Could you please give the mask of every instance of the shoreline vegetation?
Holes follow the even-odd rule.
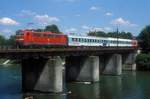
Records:
[[[141,48],[141,53],[139,55],[138,54],[136,58],[137,70],[144,71],[150,71],[150,25],[148,25],[144,28],[143,28],[139,35],[138,34],[137,39],[139,43],[139,48]]]
[[[148,53],[142,53],[138,55],[137,56],[136,58],[137,70],[145,71],[149,71],[150,69],[150,53],[146,54]]]

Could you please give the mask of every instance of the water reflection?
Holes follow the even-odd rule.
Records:
[[[72,93],[73,94],[69,94],[67,98],[68,99],[100,99],[100,88],[98,87],[100,87],[99,83],[92,84],[88,84],[78,83],[79,84],[76,83],[74,84],[68,84],[68,88]]]
[[[22,99],[21,88],[21,77],[20,73],[21,75],[20,71],[21,73],[20,69],[21,70],[20,66],[16,65],[14,66],[6,66],[8,67],[4,66],[0,66],[0,99]]]
[[[122,85],[122,77],[120,76],[102,76],[101,79],[100,86],[101,94],[100,92],[101,98],[99,99],[122,99],[121,95]]]
[[[150,89],[149,85],[150,81],[149,76],[150,78],[150,72],[123,72],[122,76],[111,76],[101,75],[100,78],[100,82],[96,83],[89,84],[77,83],[67,83],[65,88],[64,88],[66,92],[59,94],[29,94],[25,96],[32,96],[33,98],[34,99],[150,99]],[[7,66],[9,67],[0,66],[0,99],[22,99],[21,86],[21,66],[14,65],[16,66]]]

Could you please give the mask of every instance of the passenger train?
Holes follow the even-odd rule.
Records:
[[[127,39],[116,38],[106,37],[101,37],[85,36],[76,36],[70,35],[60,34],[49,32],[38,32],[30,30],[21,30],[16,33],[16,45],[20,47],[38,46],[91,46],[112,47],[118,46],[121,47],[138,47],[137,40]]]

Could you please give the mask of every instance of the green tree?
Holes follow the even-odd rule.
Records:
[[[0,46],[4,46],[6,42],[6,40],[4,36],[0,35]]]
[[[45,27],[44,31],[48,31],[57,33],[61,33],[58,27],[57,26],[57,25],[52,24],[54,25],[49,25]]]
[[[137,69],[140,70],[150,70],[150,53],[146,54],[142,53],[140,54],[136,57]]]
[[[116,33],[118,32],[108,32],[107,35],[108,37],[112,37],[117,38],[118,37],[119,38],[128,39],[132,39],[133,38],[132,33],[128,32],[125,32],[124,31],[120,32]]]
[[[108,32],[107,35],[107,37],[111,37],[115,38],[119,37],[119,33],[115,32]]]
[[[90,32],[86,35],[91,36],[104,37],[106,37],[107,36],[105,32],[101,31],[94,31],[96,32],[93,31],[91,32]]]
[[[126,34],[128,39],[133,39],[133,37],[132,33],[128,32]]]
[[[138,37],[139,42],[140,46],[143,50],[147,52],[150,51],[150,25],[149,25],[145,27],[141,32]]]
[[[34,31],[39,32],[45,31],[42,29],[37,29]]]
[[[110,32],[106,33],[102,31],[98,31],[94,32],[90,32],[89,31],[88,36],[92,36],[105,37],[111,37],[115,38],[119,37],[117,38],[131,39],[133,38],[132,33],[128,32],[123,32],[125,31],[120,32],[116,33],[118,32]]]
[[[9,38],[9,39],[6,40],[6,45],[11,45],[11,46],[15,45],[15,35],[11,35]]]

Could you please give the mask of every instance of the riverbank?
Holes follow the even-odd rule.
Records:
[[[142,53],[138,55],[137,56],[136,58],[137,70],[144,71],[150,71],[150,53]]]

